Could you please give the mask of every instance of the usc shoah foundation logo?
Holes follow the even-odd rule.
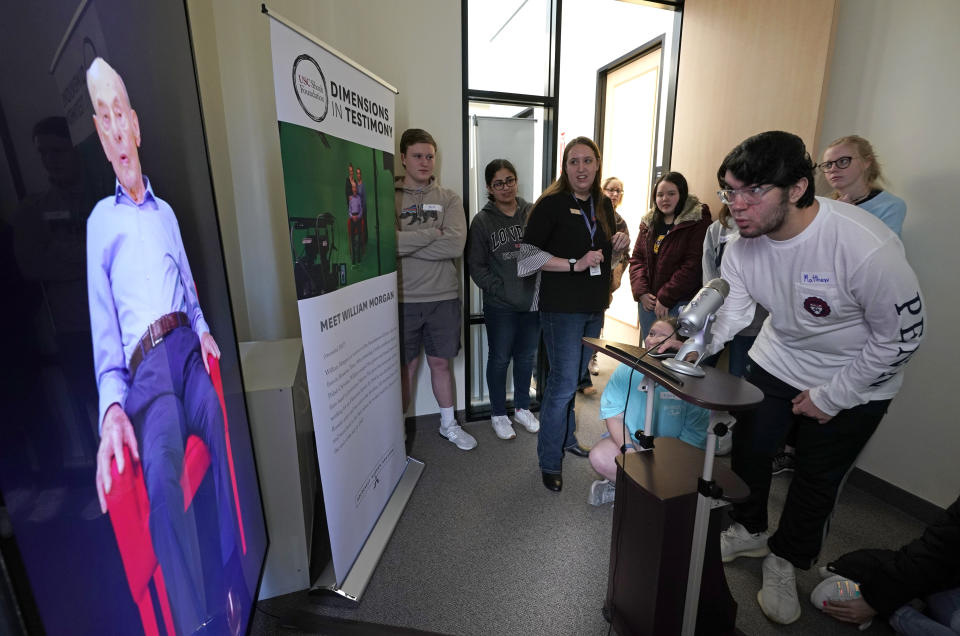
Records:
[[[317,122],[322,122],[328,113],[329,99],[326,81],[322,71],[316,61],[310,55],[302,54],[295,59],[292,69],[292,78],[295,95],[306,115],[311,119]]]

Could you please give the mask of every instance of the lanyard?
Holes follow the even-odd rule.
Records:
[[[581,202],[577,197],[572,195],[580,210],[583,219],[591,240],[591,249],[595,248],[594,240],[597,224],[594,207],[592,199],[592,195],[588,198],[590,205],[590,218],[588,219],[587,215],[582,206]]]

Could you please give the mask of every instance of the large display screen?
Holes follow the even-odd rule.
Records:
[[[0,523],[0,550],[27,628],[52,634],[245,634],[251,619],[267,543],[205,143],[185,6],[181,3],[109,0],[10,3],[0,24],[0,294],[0,500],[10,524]]]

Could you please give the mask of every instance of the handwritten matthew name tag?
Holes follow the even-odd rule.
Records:
[[[832,285],[836,281],[833,272],[802,272],[800,275],[800,282],[803,284],[817,284]]]

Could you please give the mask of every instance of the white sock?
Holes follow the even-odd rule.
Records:
[[[455,407],[451,406],[452,407],[440,407],[441,421],[441,428],[448,428],[456,423],[455,418]]]

